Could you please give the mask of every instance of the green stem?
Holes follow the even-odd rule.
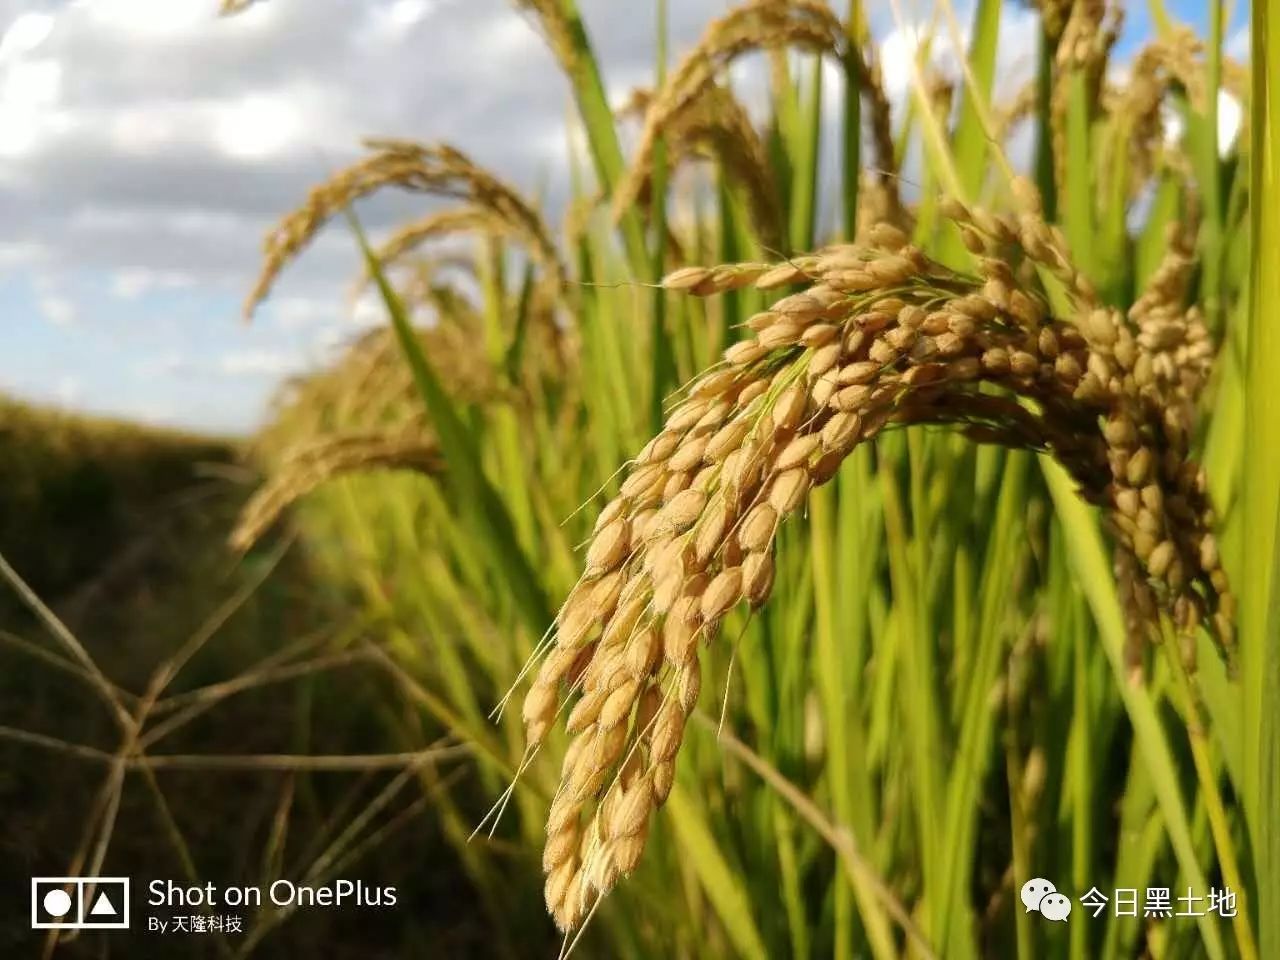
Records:
[[[665,138],[660,137],[655,145],[651,190],[652,221],[654,232],[651,278],[655,284],[650,334],[652,346],[651,393],[651,425],[654,432],[660,431],[665,418],[663,404],[668,391],[676,385],[675,359],[666,320],[667,292],[659,284],[665,268],[667,231],[667,192],[668,162]],[[655,29],[657,40],[655,89],[662,89],[666,75],[667,45],[667,0],[657,0]]]
[[[624,174],[624,161],[612,111],[609,105],[599,67],[575,0],[560,0],[567,28],[574,47],[574,55],[570,68],[570,79],[576,101],[586,132],[597,176],[604,190],[611,194]],[[643,277],[647,275],[649,258],[639,217],[634,207],[623,212],[620,222],[624,243],[634,276]]]
[[[843,224],[845,239],[852,240],[856,235],[860,164],[861,126],[861,100],[860,96],[862,80],[859,69],[859,60],[851,49],[860,42],[862,13],[860,0],[850,0],[849,12],[846,21],[846,41],[851,48],[842,65],[845,79],[842,182],[843,186]]]
[[[1224,806],[1210,754],[1199,693],[1183,662],[1178,640],[1168,619],[1162,618],[1163,646],[1172,669],[1176,685],[1185,704],[1185,720],[1189,744],[1200,787],[1200,796],[1207,814],[1225,886],[1239,896],[1239,906],[1233,919],[1233,928],[1242,960],[1257,960],[1258,952],[1249,918],[1247,889],[1243,882],[1226,810]]]
[[[1095,517],[1077,494],[1073,480],[1057,462],[1043,455],[1040,463],[1064,533],[1071,566],[1088,603],[1133,731],[1134,746],[1156,787],[1156,795],[1165,830],[1179,867],[1191,885],[1197,888],[1207,888],[1206,876],[1197,859],[1175,761],[1151,689],[1133,679],[1123,655],[1126,638],[1123,614]],[[1225,957],[1220,931],[1208,915],[1197,918],[1206,955],[1217,960]]]
[[[1280,956],[1280,824],[1273,813],[1280,808],[1280,668],[1280,557],[1280,447],[1275,442],[1275,426],[1280,420],[1280,393],[1275,389],[1280,372],[1280,274],[1273,261],[1280,242],[1280,160],[1275,137],[1280,125],[1280,14],[1271,3],[1253,3],[1251,53],[1253,63],[1251,173],[1251,247],[1250,308],[1245,386],[1245,422],[1242,505],[1245,536],[1239,589],[1241,613],[1239,635],[1244,683],[1245,798],[1254,844],[1261,954],[1268,957]]]
[[[1206,83],[1207,93],[1204,134],[1201,138],[1201,191],[1204,207],[1202,230],[1203,258],[1203,301],[1211,328],[1216,331],[1221,329],[1223,306],[1223,231],[1218,132],[1218,93],[1221,87],[1223,30],[1224,9],[1221,0],[1210,4],[1210,33],[1206,61]]]

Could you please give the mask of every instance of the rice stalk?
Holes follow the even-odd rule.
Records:
[[[607,98],[603,78],[575,0],[516,0],[516,6],[537,16],[554,52],[569,80],[584,128],[599,187],[606,194],[615,190],[623,175],[624,163],[619,139]],[[634,276],[647,276],[649,260],[643,229],[637,211],[623,213],[619,221],[630,267]]]
[[[1280,450],[1274,442],[1280,404],[1275,386],[1280,369],[1280,274],[1275,270],[1274,252],[1280,239],[1280,150],[1276,139],[1280,124],[1280,15],[1272,4],[1256,3],[1251,8],[1251,50],[1254,68],[1251,110],[1249,305],[1246,332],[1245,415],[1239,450],[1246,466],[1242,492],[1242,513],[1248,532],[1244,535],[1239,578],[1243,579],[1241,641],[1244,664],[1244,796],[1257,873],[1261,956],[1271,957],[1280,949],[1280,828],[1274,815],[1280,800],[1280,699],[1276,694],[1280,673],[1280,541]]]

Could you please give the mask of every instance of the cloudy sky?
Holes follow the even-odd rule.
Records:
[[[346,231],[333,229],[292,269],[251,326],[240,321],[239,304],[255,275],[261,235],[276,216],[298,204],[307,186],[353,158],[362,135],[392,135],[453,142],[530,192],[545,182],[548,197],[564,196],[566,86],[534,27],[505,0],[271,0],[236,18],[215,18],[217,0],[0,0],[0,369],[0,391],[46,403],[216,431],[247,431],[259,422],[280,379],[317,364],[376,315],[350,308],[346,295],[356,260]],[[641,0],[580,0],[615,99],[649,80],[653,47],[651,4]],[[1030,15],[1012,5],[1003,26],[1000,64],[1006,76],[1024,72],[1033,64],[1035,42]],[[670,39],[675,55],[695,41],[706,21],[727,8],[726,0],[674,0]],[[870,0],[890,87],[905,85],[904,36],[895,30],[887,2]],[[369,209],[371,227],[420,211],[412,197]],[[1133,3],[1125,47],[1149,33],[1144,3]],[[1205,0],[1178,0],[1169,6],[1198,27],[1203,24]],[[1228,35],[1240,53],[1247,4],[1240,0]],[[924,11],[925,0],[903,0],[904,9]]]

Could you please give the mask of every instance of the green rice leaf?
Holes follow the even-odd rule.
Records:
[[[1194,848],[1176,764],[1150,690],[1130,677],[1124,658],[1125,633],[1123,613],[1095,519],[1079,496],[1069,475],[1056,461],[1042,455],[1041,464],[1064,534],[1071,566],[1089,605],[1134,733],[1135,746],[1155,786],[1158,804],[1180,870],[1192,887],[1206,891],[1209,885]],[[1226,955],[1215,919],[1206,915],[1197,921],[1208,957],[1219,960]]]
[[[1280,417],[1280,273],[1274,261],[1280,238],[1280,147],[1275,139],[1280,128],[1280,14],[1271,3],[1252,4],[1252,43],[1253,71],[1252,109],[1251,266],[1243,455],[1243,489],[1244,547],[1239,590],[1241,603],[1240,634],[1242,673],[1244,679],[1245,795],[1254,840],[1262,957],[1280,956],[1280,826],[1275,813],[1280,807],[1280,629],[1280,444],[1276,440]]]
[[[415,384],[430,415],[449,469],[446,474],[459,506],[472,521],[496,570],[500,571],[527,626],[535,636],[540,635],[553,620],[550,607],[531,564],[519,547],[515,526],[505,505],[484,473],[476,440],[441,384],[423,350],[399,298],[390,285],[357,219],[351,213],[350,223],[369,270],[385,306],[401,349],[411,368]]]
[[[752,902],[723,855],[703,817],[698,805],[678,783],[669,796],[666,807],[674,827],[682,858],[690,865],[698,881],[721,920],[726,932],[741,956],[755,960],[765,960],[769,955],[753,919],[754,913]]]

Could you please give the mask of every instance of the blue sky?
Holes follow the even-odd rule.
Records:
[[[361,135],[388,134],[454,141],[528,191],[548,174],[550,196],[563,196],[565,86],[538,34],[505,0],[271,0],[240,19],[217,20],[214,0],[0,0],[0,315],[6,331],[0,351],[0,391],[46,403],[213,431],[245,433],[261,421],[281,380],[331,359],[339,345],[379,319],[371,305],[354,308],[347,293],[356,259],[342,230],[329,231],[292,271],[252,324],[242,323],[238,307],[255,274],[261,235],[269,223],[301,199],[307,185],[353,157]],[[648,80],[652,41],[649,4],[588,0],[581,4],[607,67],[610,92],[618,96]],[[726,4],[723,0],[683,0],[673,4],[672,45],[677,55]],[[1010,5],[1001,57],[1011,75],[1026,70],[1034,53],[1027,12]],[[1151,33],[1145,2],[1129,3],[1122,55]],[[403,199],[371,206],[366,218],[374,229],[420,208]],[[1227,35],[1233,53],[1243,55],[1247,4],[1236,3]],[[1208,3],[1170,2],[1176,17],[1204,30]],[[887,37],[894,26],[886,4],[872,5],[878,33]]]

